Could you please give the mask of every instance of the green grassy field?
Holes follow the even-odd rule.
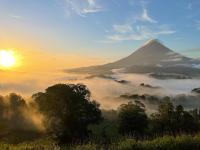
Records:
[[[84,144],[77,144],[61,146],[56,145],[56,143],[52,140],[37,140],[33,142],[27,143],[22,143],[14,145],[10,144],[2,143],[0,145],[0,150],[102,150],[106,149],[113,150],[199,150],[200,148],[200,135],[193,136],[183,135],[175,138],[176,137],[168,136],[162,137],[151,140],[136,141],[136,140],[127,138],[123,140],[119,140],[118,142],[107,145],[90,143]]]

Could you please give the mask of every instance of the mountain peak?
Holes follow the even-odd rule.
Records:
[[[142,46],[136,50],[130,55],[127,57],[121,59],[113,63],[112,64],[113,67],[118,68],[123,68],[135,65],[149,65],[154,66],[158,64],[161,64],[173,62],[180,59],[180,60],[185,59],[184,57],[168,48],[164,45],[157,39],[152,39],[148,41]]]
[[[135,53],[142,53],[142,55],[147,55],[149,53],[153,54],[151,53],[157,54],[155,53],[160,53],[164,54],[173,52],[172,50],[168,48],[164,45],[157,39],[150,39],[152,40],[148,40],[145,44],[144,42],[144,45],[137,49],[132,55],[134,54],[135,56]]]
[[[148,47],[152,45],[159,45],[165,47],[160,41],[161,40],[155,39],[151,39],[147,41],[147,43],[146,41],[142,47],[141,45],[141,49],[143,47]]]
[[[147,41],[144,45],[146,45],[154,43],[159,43],[160,45],[160,41],[157,39],[151,39]]]
[[[125,69],[133,67],[134,69],[131,71],[139,73],[142,72],[149,73],[155,71],[154,68],[158,65],[164,67],[172,66],[176,66],[180,64],[187,64],[189,65],[194,62],[193,60],[175,52],[168,48],[157,39],[152,39],[148,41],[142,46],[136,50],[130,55],[114,62],[98,66],[88,67],[87,67],[83,69],[83,73],[84,71],[86,72],[91,70],[95,72],[96,71],[98,70],[99,72],[110,71],[113,69],[119,69],[123,68]],[[143,69],[142,68],[143,65]]]

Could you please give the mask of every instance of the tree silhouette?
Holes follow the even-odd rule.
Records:
[[[167,102],[164,102],[159,105],[158,112],[151,115],[151,122],[153,127],[153,131],[151,131],[155,133],[168,134],[173,134],[173,135],[185,133],[190,133],[197,132],[199,129],[199,120],[194,110],[193,113],[193,114],[184,110],[183,106],[179,105],[174,108],[174,105],[169,101],[165,101]],[[195,120],[195,116],[197,117]]]
[[[130,102],[127,104],[122,104],[119,108],[118,118],[119,128],[119,132],[123,134],[129,134],[137,136],[143,134],[148,125],[147,116],[144,109],[144,104],[138,101],[137,100],[135,104],[134,104],[131,102]]]
[[[60,142],[69,142],[73,140],[82,138],[88,135],[88,130],[87,128],[89,124],[93,124],[97,123],[102,119],[101,112],[99,108],[99,104],[94,101],[90,101],[90,92],[86,86],[81,84],[56,84],[46,89],[45,93],[37,93],[32,96],[37,104],[40,111],[44,114],[46,118],[45,123],[48,132],[53,134]]]

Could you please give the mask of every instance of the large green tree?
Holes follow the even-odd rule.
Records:
[[[90,92],[86,86],[81,84],[56,84],[46,89],[45,93],[37,93],[32,96],[38,106],[40,112],[43,113],[46,118],[45,123],[48,132],[53,134],[60,142],[64,142],[73,140],[84,137],[89,133],[87,128],[89,124],[93,124],[97,123],[102,119],[101,112],[98,105],[95,101],[91,101],[90,96]]]
[[[142,135],[146,129],[148,125],[148,123],[147,116],[145,112],[144,105],[138,101],[135,101],[135,104],[131,102],[130,102],[127,104],[122,104],[119,108],[118,113],[118,117],[119,129],[120,133],[124,134],[125,135],[130,134],[135,136]]]

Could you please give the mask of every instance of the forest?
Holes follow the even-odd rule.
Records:
[[[149,150],[156,147],[160,149],[200,149],[200,135],[198,134],[200,130],[200,113],[199,109],[185,110],[183,106],[179,105],[175,105],[168,99],[163,100],[158,106],[157,112],[151,113],[153,114],[146,113],[145,105],[139,100],[133,100],[119,106],[117,110],[109,110],[101,109],[100,104],[91,98],[91,94],[87,86],[80,84],[57,84],[47,88],[44,92],[39,92],[32,95],[31,99],[26,100],[21,96],[14,93],[0,97],[0,128],[1,132],[0,137],[0,147],[2,150],[13,149],[27,150],[66,149],[133,149]]]

